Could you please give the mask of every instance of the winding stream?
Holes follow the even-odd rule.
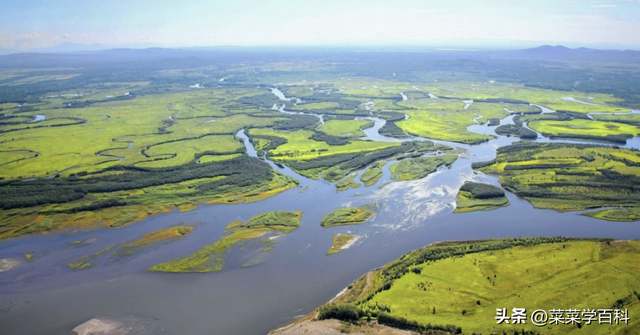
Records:
[[[337,192],[333,183],[302,177],[287,167],[281,168],[266,159],[275,171],[297,178],[301,186],[260,202],[234,205],[200,205],[197,210],[181,213],[176,211],[147,218],[140,222],[117,229],[86,231],[70,230],[48,234],[29,236],[2,242],[0,258],[20,259],[21,266],[0,274],[0,329],[12,334],[36,334],[69,333],[70,329],[94,317],[116,320],[135,329],[134,334],[264,334],[307,313],[328,300],[362,274],[397,258],[407,252],[436,241],[555,235],[582,237],[640,238],[640,227],[637,222],[621,223],[603,221],[581,216],[574,212],[566,213],[536,209],[529,203],[507,192],[510,206],[492,211],[453,214],[457,189],[468,179],[499,185],[497,178],[471,169],[471,163],[494,159],[497,148],[512,144],[520,139],[500,136],[495,139],[474,146],[444,141],[433,141],[455,147],[463,152],[450,169],[444,168],[420,180],[390,183],[389,161],[383,168],[383,176],[372,186]],[[252,216],[272,210],[304,211],[301,227],[279,238],[269,253],[260,253],[260,243],[249,244],[244,251],[238,250],[229,255],[223,271],[207,274],[166,274],[145,272],[149,266],[191,253],[220,239],[228,222],[239,220],[246,221]],[[70,271],[66,264],[114,245],[181,223],[195,225],[195,231],[186,238],[118,260],[105,253],[91,269]],[[375,206],[377,214],[369,223],[357,226],[328,228],[320,228],[321,217],[342,206]],[[327,257],[333,234],[350,232],[361,237],[350,249]],[[383,119],[371,117],[374,127],[365,130],[365,139],[390,142],[425,139],[416,137],[401,140],[380,135],[377,131],[385,124]],[[242,129],[235,136],[243,139],[249,156],[257,157],[256,151]],[[241,265],[257,257],[260,265],[245,268]],[[638,147],[640,141],[637,137],[627,141],[627,147]],[[24,253],[35,254],[31,263],[24,260]],[[306,114],[286,111],[284,106],[274,108],[284,113]],[[73,241],[92,241],[85,246],[79,246]],[[501,125],[512,121],[512,115],[502,120]],[[290,101],[282,93],[281,100]]]

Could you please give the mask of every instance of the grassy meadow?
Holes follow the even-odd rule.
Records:
[[[354,306],[365,316],[369,315],[381,322],[394,322],[397,327],[411,329],[417,325],[425,328],[449,325],[459,326],[464,334],[481,333],[486,334],[519,331],[523,330],[543,334],[623,334],[632,333],[640,324],[632,316],[640,310],[640,269],[635,262],[640,252],[640,243],[634,241],[545,239],[541,238],[439,243],[414,251],[358,279],[337,302]],[[512,308],[526,308],[528,318],[534,310],[569,309],[626,309],[630,318],[628,324],[580,324],[561,324],[536,327],[527,318],[527,324],[496,324],[496,310],[506,308],[509,316]]]

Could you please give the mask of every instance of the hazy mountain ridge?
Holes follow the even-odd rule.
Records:
[[[500,58],[510,58],[528,60],[566,61],[584,61],[609,62],[640,63],[640,51],[626,50],[607,50],[587,48],[583,47],[577,48],[570,48],[560,45],[553,46],[549,45],[543,45],[538,47],[509,52],[499,53],[496,56]]]

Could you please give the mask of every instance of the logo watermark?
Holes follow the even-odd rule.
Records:
[[[627,309],[565,309],[556,309],[546,310],[538,309],[527,315],[526,308],[513,308],[509,314],[505,307],[496,309],[496,316],[497,324],[525,324],[530,323],[541,328],[548,325],[558,325],[562,324],[571,325],[609,324],[628,324],[629,320]]]

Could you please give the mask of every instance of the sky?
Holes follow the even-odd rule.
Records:
[[[93,44],[118,47],[181,47],[235,45],[242,46],[299,45],[381,45],[454,46],[542,44],[552,43],[572,46],[615,45],[640,49],[640,0],[493,0],[489,1],[467,0],[319,0],[235,0],[231,1],[119,0],[4,0],[0,17],[0,49],[33,50],[51,47],[62,43]]]

